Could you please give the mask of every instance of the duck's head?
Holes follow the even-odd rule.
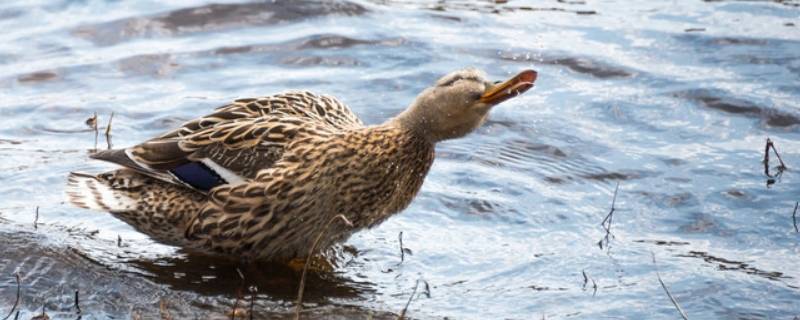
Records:
[[[504,82],[495,82],[487,80],[483,72],[476,69],[463,69],[449,74],[439,79],[434,86],[423,91],[407,109],[393,120],[400,125],[416,132],[433,142],[456,138],[466,135],[481,125],[485,120],[492,107],[504,101],[521,94],[531,88],[538,75],[534,70],[525,70],[514,77]]]

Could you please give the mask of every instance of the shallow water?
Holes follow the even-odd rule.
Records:
[[[496,108],[486,126],[465,138],[438,145],[436,161],[420,195],[408,209],[379,226],[350,238],[334,273],[312,275],[308,280],[305,309],[309,318],[395,318],[404,307],[418,279],[428,282],[430,295],[420,294],[410,305],[408,315],[414,318],[674,319],[679,316],[657,279],[659,275],[691,319],[790,319],[800,315],[800,233],[794,232],[792,213],[799,189],[796,168],[800,167],[800,1],[543,1],[453,2],[397,1],[319,3],[314,1],[255,3],[184,1],[105,2],[91,1],[4,1],[0,6],[0,251],[0,317],[10,311],[16,296],[15,272],[21,274],[20,317],[27,319],[44,309],[53,318],[77,318],[76,289],[82,318],[225,318],[235,305],[245,306],[253,296],[255,318],[291,317],[298,275],[276,266],[242,266],[195,256],[153,242],[108,215],[75,208],[63,203],[63,185],[69,171],[98,172],[112,167],[86,158],[95,145],[95,135],[83,122],[97,111],[101,130],[114,111],[112,142],[117,147],[132,145],[231,100],[299,88],[335,95],[345,101],[367,123],[379,123],[399,112],[420,91],[446,72],[474,65],[498,80],[528,67],[540,71],[535,89]],[[770,136],[789,169],[769,184],[762,161],[765,139]],[[616,184],[619,188],[608,243],[601,222],[610,210]],[[401,262],[398,233],[408,251]],[[101,133],[97,148],[108,146]],[[779,163],[771,156],[771,174]]]

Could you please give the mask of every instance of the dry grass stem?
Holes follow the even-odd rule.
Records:
[[[582,287],[583,290],[586,290],[589,280],[591,280],[592,284],[593,292],[592,297],[596,296],[596,295],[598,288],[596,281],[592,278],[588,276],[584,269],[583,271],[582,269],[583,280],[584,279]]]
[[[107,145],[107,149],[111,149],[112,148],[111,135],[112,121],[114,116],[114,112],[112,111],[107,125],[105,130],[105,134]]]
[[[582,270],[583,279],[584,279],[582,288],[583,286],[584,290],[585,288],[588,283],[588,277],[585,271],[586,270]]]
[[[237,295],[237,296],[230,313],[230,318],[231,320],[235,320],[241,313],[241,312],[238,307],[240,301],[242,296],[240,289]]]
[[[412,253],[411,249],[405,248],[403,242],[403,233],[401,230],[398,235],[399,245],[400,245],[401,261],[397,264],[398,266],[404,262],[404,258],[406,254],[411,255]]]
[[[405,261],[404,260],[405,250],[403,246],[403,242],[402,237],[403,233],[401,230],[398,235],[399,243],[400,247],[401,259],[400,264]]]
[[[688,320],[688,316],[686,314],[680,306],[677,301],[671,293],[666,285],[663,281],[658,270],[658,265],[657,267],[656,259],[654,253],[651,252],[651,253],[656,270],[657,277],[662,287],[681,316],[684,320]]]
[[[74,302],[74,306],[76,310],[76,313],[80,316],[82,313],[82,311],[79,305],[79,290],[75,290]]]
[[[798,208],[799,202],[796,202],[796,204],[793,211],[792,217],[794,228],[796,233],[799,232],[800,232],[800,230],[798,230],[797,220],[796,216]]]
[[[232,308],[230,317],[231,319],[232,320],[236,319],[236,317],[238,313],[238,305],[240,300],[240,296],[238,294],[237,297]]]
[[[765,175],[771,178],[779,176],[782,172],[786,170],[787,168],[781,158],[772,140],[767,137],[766,141],[763,162]],[[771,148],[779,161],[778,172],[774,176],[770,174],[769,169],[770,169],[769,164],[770,159],[769,154]]]
[[[429,299],[430,297],[430,289],[429,285],[426,281],[422,279],[418,279],[412,292],[400,315],[398,316],[397,320],[400,320],[405,319],[405,316],[410,305],[412,301],[416,295],[420,282],[424,283],[425,287],[425,292],[424,292]]]
[[[249,309],[249,320],[252,320],[253,318],[253,314],[255,297],[258,291],[256,286],[251,286],[249,291],[251,292],[250,302]]]
[[[310,262],[322,237],[332,224],[338,219],[345,223],[348,227],[352,227],[353,225],[344,215],[340,214],[330,219],[318,234],[309,251],[302,272],[298,292],[296,302],[294,319],[299,320],[302,307],[302,302],[306,277],[309,265]]]
[[[39,206],[36,206],[35,211],[34,229],[38,229],[38,225],[39,211]]]
[[[606,232],[605,236],[597,243],[601,250],[604,248],[603,243],[607,244],[605,245],[606,249],[610,249],[610,241],[613,236],[611,232],[611,228],[613,219],[613,215],[615,211],[615,204],[618,193],[619,185],[619,181],[615,188],[614,194],[613,195],[612,202],[610,210],[606,216],[601,223],[601,227],[602,226]]]
[[[239,308],[239,303],[243,298],[243,292],[245,285],[245,277],[243,273],[238,266],[235,269],[241,281],[240,286],[237,290],[237,294],[236,299],[230,312],[230,316],[231,320],[238,318],[245,318],[247,311]]]
[[[15,277],[17,286],[16,295],[15,301],[12,307],[7,316],[6,316],[2,319],[5,320],[9,318],[14,312],[18,305],[20,300],[21,290],[21,282],[20,277],[18,273],[14,273]],[[18,317],[18,312],[17,315]]]

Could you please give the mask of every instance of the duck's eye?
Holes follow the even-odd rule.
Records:
[[[478,100],[482,97],[482,93],[473,93],[471,97],[472,97],[473,100]]]

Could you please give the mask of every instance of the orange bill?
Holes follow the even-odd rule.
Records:
[[[489,104],[497,104],[521,94],[533,87],[538,75],[536,71],[532,70],[525,70],[514,77],[504,82],[487,89],[480,99],[480,101]]]

